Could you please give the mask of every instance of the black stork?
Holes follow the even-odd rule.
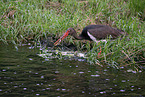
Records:
[[[65,31],[64,35],[59,38],[54,44],[55,46],[59,44],[63,39],[69,35],[73,36],[74,38],[79,40],[83,40],[83,39],[92,41],[92,40],[96,42],[96,43],[100,42],[98,40],[102,41],[106,41],[107,40],[103,40],[101,39],[105,39],[109,37],[112,39],[116,39],[118,37],[122,35],[127,35],[127,33],[122,30],[116,29],[106,25],[89,25],[87,26],[83,29],[81,34],[78,36],[76,32],[73,28],[68,28],[66,32]]]

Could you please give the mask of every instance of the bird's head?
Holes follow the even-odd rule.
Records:
[[[69,35],[73,36],[77,33],[76,32],[73,28],[68,28],[66,32],[54,43],[55,47],[57,45],[65,38]]]
[[[66,32],[68,31],[69,34],[68,35],[74,36],[75,33],[76,35],[76,31],[72,28],[68,28]]]

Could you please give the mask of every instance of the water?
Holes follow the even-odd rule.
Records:
[[[129,96],[138,97],[143,97],[145,94],[145,72],[143,71],[136,72],[122,67],[122,69],[121,70],[117,70],[106,66],[102,67],[94,65],[91,65],[85,62],[72,59],[63,60],[53,59],[47,60],[36,55],[40,52],[38,48],[34,48],[29,45],[20,46],[17,48],[12,45],[5,45],[1,44],[0,47],[0,96],[3,97],[16,97],[21,96],[30,97],[34,96],[45,97],[85,97],[112,96],[126,96],[131,97]]]

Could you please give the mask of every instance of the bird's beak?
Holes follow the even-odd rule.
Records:
[[[67,30],[58,40],[54,43],[55,47],[57,45],[65,38],[69,35],[69,30]]]

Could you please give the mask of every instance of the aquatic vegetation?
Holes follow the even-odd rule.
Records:
[[[99,57],[98,54],[99,50],[99,46],[94,43],[90,43],[87,41],[79,41],[75,40],[71,37],[69,37],[62,42],[63,46],[68,47],[73,44],[73,46],[77,48],[77,51],[85,52],[87,57],[88,62],[94,64],[98,64],[105,63],[108,65],[118,68],[122,66],[129,66],[133,68],[140,68],[141,64],[144,64],[145,56],[145,27],[144,17],[145,11],[145,6],[144,8],[145,0],[116,0],[118,1],[108,0],[103,1],[101,0],[87,0],[83,1],[79,0],[50,0],[52,1],[44,0],[25,0],[27,1],[21,0],[16,1],[12,0],[2,0],[0,3],[1,8],[0,15],[0,41],[7,43],[20,44],[25,42],[34,41],[39,41],[43,38],[47,39],[47,37],[51,37],[50,42],[49,40],[47,44],[52,43],[49,45],[53,48],[52,44],[64,33],[67,29],[71,27],[75,28],[78,33],[86,26],[90,24],[102,24],[107,25],[121,29],[127,32],[129,35],[130,42],[129,40],[128,42],[126,37],[122,39],[118,39],[114,41],[109,41],[106,43],[100,43],[102,51],[101,55]],[[61,58],[61,53],[60,56]]]

